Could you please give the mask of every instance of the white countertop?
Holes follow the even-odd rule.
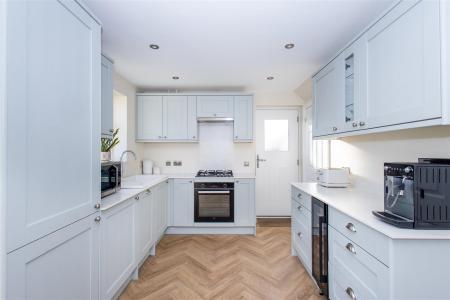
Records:
[[[170,178],[166,175],[153,175],[146,179],[143,175],[141,181],[143,184],[143,188],[126,188],[128,189],[123,188],[117,192],[113,194],[101,199],[101,211],[105,211],[137,195],[145,190],[154,187]]]
[[[330,206],[372,228],[393,239],[450,239],[450,230],[425,230],[403,229],[388,224],[380,220],[373,215],[371,211],[382,211],[384,208],[384,202],[383,198],[360,189],[352,188],[329,188],[323,187],[315,183],[307,183],[301,182],[299,183],[292,183],[293,186],[318,199]]]

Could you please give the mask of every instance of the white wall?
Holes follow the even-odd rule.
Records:
[[[163,173],[194,173],[200,169],[209,168],[226,168],[231,169],[236,173],[255,173],[255,155],[256,157],[255,143],[233,143],[232,123],[227,126],[216,124],[201,124],[199,130],[199,135],[200,139],[198,144],[179,143],[143,143],[142,158],[153,160],[160,167]],[[294,92],[267,92],[251,91],[254,95],[254,106],[298,106],[302,104],[302,99]],[[173,163],[174,160],[181,160],[184,166],[178,167],[164,167],[165,160]],[[244,167],[245,160],[251,163],[249,167]]]
[[[124,95],[114,90],[113,93],[113,128],[119,130],[117,137],[120,141],[118,145],[115,146],[111,152],[112,156],[112,160],[116,161],[120,160],[120,157],[123,152],[128,149],[128,108],[127,110],[128,102],[128,98]],[[131,98],[130,101],[134,101]],[[126,158],[123,159],[126,160]]]
[[[113,77],[113,82],[114,90],[127,97],[127,148],[135,152],[138,157],[137,161],[130,156],[127,162],[123,163],[123,176],[128,176],[141,173],[141,164],[140,162],[142,158],[142,145],[135,142],[135,103],[136,87],[129,82],[116,72],[114,72]]]
[[[383,162],[415,162],[420,157],[431,157],[450,158],[450,126],[438,126],[433,127],[403,130],[393,132],[351,137],[344,138],[340,140],[332,141],[331,148],[331,161],[332,167],[336,167],[347,166],[351,168],[353,184],[357,187],[364,188],[370,191],[381,195],[383,192]]]
[[[5,279],[6,245],[5,247],[6,232],[5,228],[7,223],[5,222],[6,216],[6,190],[5,192],[6,184],[6,139],[6,1],[0,1],[0,299],[5,299]]]

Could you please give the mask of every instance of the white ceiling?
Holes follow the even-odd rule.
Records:
[[[103,24],[103,52],[114,60],[117,72],[142,89],[174,89],[197,90],[202,89],[263,90],[280,91],[293,90],[297,87],[392,3],[392,0],[345,0],[291,1],[274,0],[268,1],[205,1],[164,1],[86,0],[87,4]],[[287,51],[282,45],[290,42],[296,44],[295,48]],[[151,42],[160,45],[160,50],[148,49]],[[273,81],[266,80],[266,76],[275,76]],[[171,76],[179,76],[180,80],[174,81]]]

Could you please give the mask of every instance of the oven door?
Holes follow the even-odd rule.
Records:
[[[194,218],[195,222],[234,222],[234,190],[218,190],[196,189],[195,191]]]

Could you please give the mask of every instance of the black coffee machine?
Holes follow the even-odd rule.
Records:
[[[426,158],[420,158],[417,163],[385,163],[384,170],[384,211],[373,211],[373,214],[383,221],[398,227],[404,228],[423,229],[450,229],[450,159]]]

